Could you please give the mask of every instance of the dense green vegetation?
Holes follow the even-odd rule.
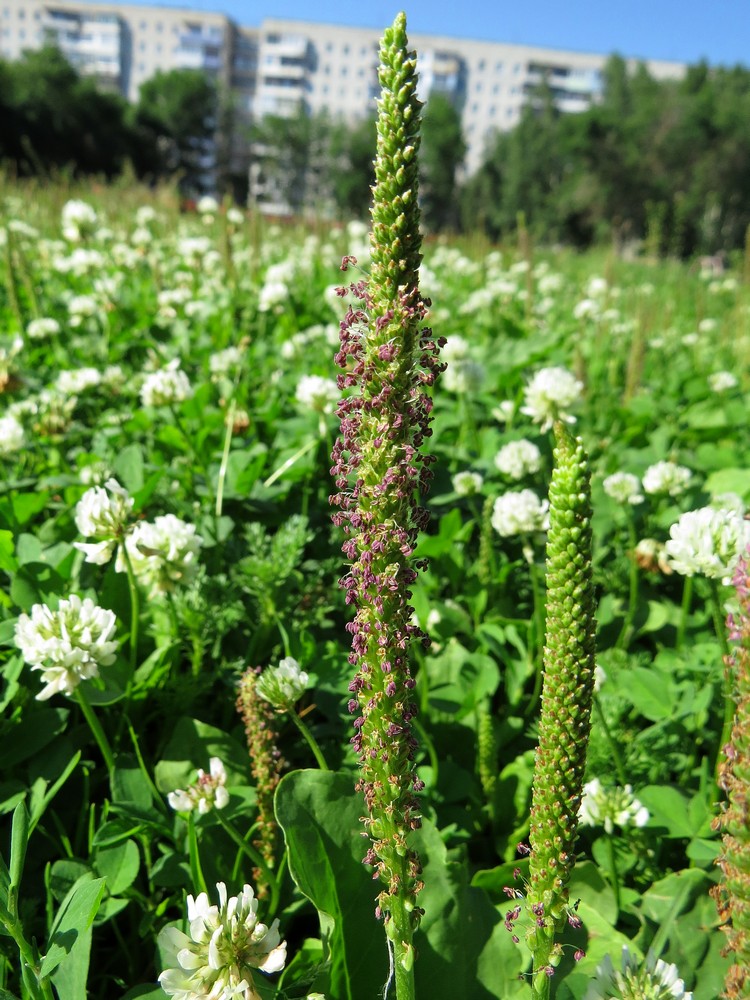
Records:
[[[285,229],[204,202],[201,216],[179,214],[173,191],[52,186],[29,181],[0,189],[0,464],[1,839],[0,916],[14,934],[0,937],[0,986],[5,996],[36,997],[21,980],[18,939],[37,949],[60,1000],[95,1000],[163,996],[155,977],[174,963],[167,926],[185,930],[185,899],[223,882],[233,898],[251,883],[267,924],[277,917],[288,949],[285,971],[257,977],[261,997],[375,1000],[388,977],[388,956],[373,913],[376,892],[363,856],[352,725],[349,611],[337,582],[348,570],[329,505],[339,326],[351,297],[336,296],[345,252],[369,269],[365,227]],[[430,562],[413,587],[415,618],[432,640],[415,654],[416,756],[423,826],[413,837],[424,863],[423,922],[415,937],[417,995],[435,1000],[511,1000],[528,996],[525,926],[509,917],[529,871],[517,845],[527,839],[544,627],[544,513],[552,462],[550,434],[539,421],[543,380],[570,413],[591,457],[598,681],[571,904],[576,903],[553,984],[560,999],[582,1000],[607,953],[619,968],[624,944],[638,965],[652,948],[697,1000],[716,1000],[728,965],[711,890],[719,878],[716,767],[727,731],[725,606],[735,593],[724,574],[740,552],[749,497],[750,291],[738,271],[715,277],[672,261],[626,261],[612,253],[535,250],[530,239],[493,248],[477,239],[428,244],[420,278],[448,367],[433,390],[435,477],[416,554]],[[100,669],[67,692],[39,664],[39,647],[17,637],[36,606],[59,610],[74,597],[90,598],[111,633],[95,633]],[[255,667],[272,682],[282,659],[291,678],[274,703],[234,709],[241,677],[252,687]],[[101,539],[92,512],[112,476],[123,490],[121,533]],[[265,758],[260,733],[279,751]]]

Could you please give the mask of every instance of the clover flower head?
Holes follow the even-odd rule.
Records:
[[[254,969],[268,974],[282,971],[286,961],[286,941],[281,941],[277,918],[270,927],[258,921],[258,902],[250,885],[245,884],[239,896],[228,897],[225,883],[217,883],[219,905],[211,905],[205,892],[187,899],[189,935],[174,927],[164,927],[159,936],[159,943],[171,966],[157,978],[165,993],[180,1000],[230,1000],[236,998],[259,1000],[253,977]]]
[[[194,575],[197,569],[197,555],[203,543],[194,526],[171,514],[156,517],[153,522],[139,522],[126,537],[125,546],[135,575],[147,588],[153,596],[173,591],[178,584],[188,582]],[[127,569],[123,554],[118,551],[116,569],[119,573]]]
[[[692,477],[691,470],[672,461],[660,461],[647,468],[643,476],[643,488],[646,493],[651,495],[658,494],[667,494],[673,497],[679,496],[686,491]]]
[[[71,694],[82,680],[99,677],[99,666],[108,666],[114,663],[118,642],[112,638],[116,620],[113,612],[96,606],[91,599],[73,595],[68,599],[60,600],[57,610],[51,610],[47,605],[34,604],[30,615],[22,614],[16,623],[15,641],[25,660],[34,670],[40,670],[45,686],[37,696],[37,700],[45,700],[57,693]]]
[[[19,420],[12,414],[5,414],[0,419],[0,456],[7,456],[16,452],[22,449],[25,443],[25,434],[23,426]]]
[[[185,372],[180,369],[180,359],[174,359],[165,368],[149,373],[145,378],[141,388],[141,401],[144,406],[155,407],[163,406],[181,402],[191,398],[193,394],[193,389]]]
[[[47,317],[40,317],[30,321],[26,328],[26,334],[29,339],[34,340],[41,340],[46,339],[51,336],[57,335],[60,331],[60,325],[55,319]]]
[[[91,367],[84,367],[76,369],[60,371],[56,380],[55,387],[61,395],[74,396],[88,389],[98,386],[101,381],[101,374],[98,369]]]
[[[492,527],[503,537],[531,534],[540,531],[546,531],[549,523],[548,512],[549,506],[548,501],[542,501],[534,491],[527,489],[519,491],[510,491],[497,498],[494,504],[491,519]]]
[[[617,472],[605,478],[602,485],[605,493],[611,498],[620,503],[635,505],[640,504],[644,498],[642,494],[638,477],[631,473],[623,472]]]
[[[443,383],[445,388],[450,391],[460,393],[468,393],[478,391],[484,382],[485,370],[481,364],[468,358],[449,362],[443,376]]]
[[[203,195],[198,201],[196,207],[197,212],[202,216],[214,216],[219,210],[219,203],[215,197],[208,195]]]
[[[750,521],[746,521],[738,511],[706,507],[683,514],[670,528],[670,538],[664,546],[672,569],[685,576],[702,575],[712,579],[719,579],[728,584],[740,556],[750,543]]]
[[[584,385],[569,371],[561,366],[543,368],[536,372],[525,389],[524,396],[525,405],[521,408],[521,412],[531,417],[534,422],[541,424],[543,430],[548,430],[556,419],[569,423],[575,423],[575,418],[566,411],[580,398]]]
[[[672,575],[673,569],[669,562],[664,543],[654,538],[643,538],[636,544],[633,555],[638,566],[648,572],[659,572],[665,575]]]
[[[615,969],[609,953],[597,967],[595,976],[582,1000],[692,1000],[693,993],[687,991],[675,965],[656,958],[653,952],[649,952],[644,963],[632,955],[626,945],[622,948],[620,969]]]
[[[499,423],[506,423],[511,420],[516,410],[516,405],[515,400],[507,399],[500,402],[497,407],[493,408],[492,415]]]
[[[483,477],[478,473],[467,471],[461,471],[453,476],[452,481],[453,488],[457,495],[462,496],[467,496],[476,494],[482,489],[483,483]]]
[[[74,547],[85,553],[85,562],[101,565],[109,561],[126,528],[130,512],[134,502],[125,489],[113,478],[108,478],[103,487],[95,485],[84,493],[76,506],[75,520],[79,533],[84,536],[99,539],[94,543],[75,542]]]
[[[238,346],[231,346],[223,350],[212,354],[209,361],[210,372],[213,377],[228,375],[239,368],[243,359],[243,351]]]
[[[331,413],[340,399],[341,393],[335,381],[318,375],[305,375],[300,378],[295,391],[295,398],[300,404],[319,413]]]
[[[279,666],[266,669],[258,678],[256,682],[256,690],[258,695],[278,709],[290,711],[309,685],[309,676],[306,672],[301,670],[299,663],[292,657],[287,657],[280,661]]]
[[[519,480],[540,470],[542,458],[540,450],[533,442],[527,439],[521,439],[509,442],[502,447],[495,456],[494,463],[499,471],[513,480]]]
[[[625,829],[630,826],[643,827],[648,821],[650,815],[648,811],[633,794],[632,786],[628,785],[606,789],[602,785],[599,779],[594,779],[584,785],[578,821],[583,825],[595,827],[602,826],[608,834],[612,833],[615,826]]]
[[[94,231],[97,221],[97,214],[93,207],[82,200],[73,199],[66,202],[61,211],[61,219],[63,235],[71,242],[75,242]]]
[[[737,387],[739,383],[737,378],[733,373],[726,371],[713,372],[708,376],[708,380],[711,391],[715,393],[719,393],[727,391]]]
[[[179,812],[189,812],[196,808],[200,814],[205,814],[213,808],[222,809],[229,803],[229,795],[226,788],[227,775],[222,761],[217,757],[211,757],[210,762],[210,771],[207,775],[202,769],[198,769],[196,782],[186,790],[178,789],[169,793],[167,797],[170,807]]]

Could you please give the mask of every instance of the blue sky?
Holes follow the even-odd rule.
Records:
[[[626,56],[694,62],[704,58],[713,64],[750,66],[750,0],[511,0],[402,0],[402,4],[380,0],[348,4],[326,0],[160,0],[166,6],[222,11],[242,24],[257,25],[268,16],[382,28],[402,9],[406,10],[409,31],[601,53],[617,51]]]

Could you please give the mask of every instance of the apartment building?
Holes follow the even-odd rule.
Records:
[[[380,30],[265,17],[258,27],[240,26],[223,14],[157,6],[66,0],[0,0],[0,58],[16,59],[26,49],[53,42],[80,71],[135,101],[140,85],[157,71],[191,67],[211,73],[232,96],[236,112],[245,125],[268,114],[291,115],[301,108],[311,113],[326,109],[331,116],[354,122],[373,113],[378,90],[377,71]],[[601,71],[608,56],[518,45],[415,34],[409,37],[418,54],[421,99],[426,100],[434,90],[448,95],[460,112],[468,148],[465,169],[470,174],[479,166],[486,143],[494,132],[512,128],[538,84],[546,80],[560,109],[572,113],[586,109],[601,91]],[[683,63],[647,61],[648,70],[658,79],[680,77],[685,71]]]

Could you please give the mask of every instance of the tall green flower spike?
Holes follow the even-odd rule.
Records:
[[[590,486],[587,459],[580,439],[574,439],[563,423],[555,423],[555,464],[550,487],[550,523],[547,544],[547,613],[542,704],[533,782],[530,839],[531,852],[527,907],[532,926],[527,939],[533,957],[532,986],[533,1000],[546,1000],[550,992],[550,979],[560,958],[560,947],[554,940],[567,919],[576,927],[581,923],[569,910],[567,885],[572,869],[589,734],[594,680],[595,633]]]
[[[726,974],[722,996],[728,1000],[741,1000],[750,994],[750,672],[750,551],[739,562],[733,580],[739,603],[739,612],[729,619],[730,637],[736,644],[727,659],[728,674],[735,694],[736,706],[730,740],[723,749],[724,759],[720,767],[719,783],[728,798],[714,824],[714,828],[722,831],[722,850],[716,861],[722,872],[722,880],[712,891],[727,939],[723,954],[732,956],[732,962]]]
[[[432,402],[428,391],[441,368],[431,331],[423,325],[427,306],[418,288],[421,242],[417,193],[417,152],[419,145],[419,108],[415,54],[407,49],[405,15],[399,14],[381,43],[379,76],[383,92],[378,103],[376,177],[373,193],[370,279],[349,286],[359,302],[341,323],[338,385],[351,391],[338,407],[342,430],[332,452],[334,478],[339,491],[329,499],[338,509],[333,518],[347,536],[342,548],[351,565],[341,582],[356,613],[348,628],[352,635],[350,661],[358,670],[351,684],[350,712],[357,713],[353,742],[361,766],[360,788],[368,811],[363,820],[371,844],[364,858],[383,885],[375,913],[384,919],[398,1000],[414,997],[412,938],[422,913],[416,903],[421,871],[419,858],[408,842],[410,833],[421,825],[415,793],[423,787],[415,773],[416,742],[411,728],[416,709],[408,656],[409,642],[426,638],[414,623],[410,588],[417,576],[413,554],[419,529],[426,523],[426,511],[419,505],[419,494],[427,489],[432,458],[419,451],[429,433]]]

